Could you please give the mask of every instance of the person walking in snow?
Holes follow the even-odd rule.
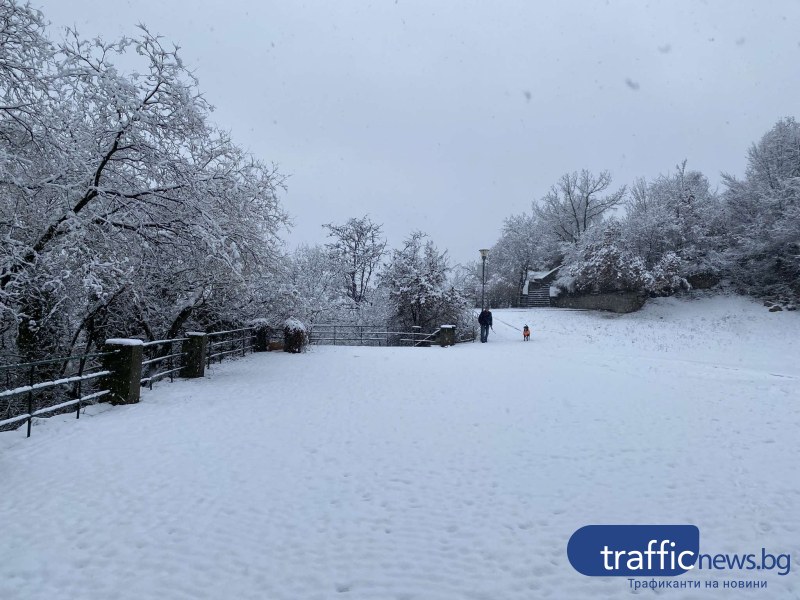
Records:
[[[487,308],[483,308],[483,309],[478,318],[478,321],[481,327],[481,342],[484,343],[488,341],[489,328],[492,328],[492,313]]]

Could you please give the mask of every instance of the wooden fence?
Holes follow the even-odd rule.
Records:
[[[210,333],[189,332],[185,337],[144,342],[138,339],[110,339],[106,341],[103,351],[37,361],[0,365],[0,377],[6,389],[0,390],[0,431],[15,429],[25,422],[29,438],[34,419],[74,410],[78,419],[83,407],[102,401],[109,401],[115,404],[138,403],[142,386],[152,389],[153,383],[167,377],[172,381],[176,375],[189,378],[204,376],[207,367],[226,358],[245,355],[249,352],[268,350],[269,332],[264,328],[251,327]]]

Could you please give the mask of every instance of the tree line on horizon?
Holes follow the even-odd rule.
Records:
[[[49,39],[43,14],[15,0],[0,1],[0,362],[16,362],[97,349],[109,337],[173,338],[190,329],[225,329],[268,316],[276,325],[290,316],[311,324],[326,321],[379,324],[404,332],[414,325],[429,330],[447,322],[466,329],[474,327],[472,310],[480,294],[480,264],[454,265],[424,232],[414,230],[397,248],[389,249],[380,225],[366,215],[323,226],[327,241],[286,252],[281,236],[291,223],[278,198],[286,180],[276,167],[247,153],[210,120],[211,109],[176,49],[141,26],[137,35],[114,40],[86,39],[70,29],[60,42]],[[699,277],[732,279],[745,292],[796,298],[800,294],[798,233],[800,229],[800,125],[786,117],[748,150],[748,168],[742,180],[725,174],[722,191],[711,190],[706,177],[682,164],[666,175],[612,191],[609,173],[566,173],[527,213],[509,216],[490,254],[487,292],[493,306],[515,305],[527,271],[563,265],[558,285],[568,292],[638,290],[665,295],[687,287]]]
[[[277,327],[290,316],[309,322],[328,318],[361,323],[371,319],[407,330],[414,324],[428,329],[441,320],[456,322],[465,315],[460,288],[451,281],[449,259],[423,232],[412,232],[401,247],[389,252],[380,226],[366,216],[325,226],[329,243],[286,252],[281,235],[291,223],[278,198],[286,178],[276,168],[247,153],[210,120],[211,108],[174,47],[141,25],[137,36],[113,40],[87,39],[70,28],[59,42],[49,39],[43,13],[15,0],[0,1],[0,269],[0,362],[20,362],[90,351],[111,337],[174,338],[191,329],[220,330],[267,317]]]
[[[721,190],[713,190],[705,174],[688,168],[686,160],[667,173],[650,180],[639,178],[630,186],[612,190],[610,172],[593,174],[585,170],[563,175],[544,197],[532,203],[530,211],[505,218],[501,235],[490,251],[491,274],[486,287],[494,306],[516,306],[528,271],[545,271],[561,266],[554,285],[563,293],[589,293],[631,291],[664,296],[695,287],[707,287],[721,281],[729,281],[740,293],[793,303],[800,299],[800,124],[791,116],[780,120],[747,150],[747,165],[743,179],[723,172]]]

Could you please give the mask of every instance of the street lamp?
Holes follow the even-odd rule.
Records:
[[[485,282],[486,260],[490,249],[481,249],[479,250],[482,260],[482,283],[481,306],[482,310],[486,307],[484,302],[485,292]]]

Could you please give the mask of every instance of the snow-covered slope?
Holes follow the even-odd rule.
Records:
[[[30,440],[21,432],[0,434],[0,599],[161,599],[509,599],[618,597],[628,593],[627,580],[586,578],[573,570],[566,559],[566,543],[577,527],[599,523],[692,523],[700,527],[703,552],[754,552],[764,548],[800,557],[800,480],[797,475],[800,416],[800,319],[796,313],[772,313],[742,298],[711,298],[697,301],[659,299],[632,316],[544,309],[497,311],[489,344],[466,344],[451,348],[314,348],[304,355],[262,354],[216,367],[207,379],[161,384],[134,407],[95,407],[92,418],[59,417],[40,424]],[[798,598],[800,586],[794,575],[763,574],[767,592],[742,592],[743,597]],[[669,593],[674,598],[736,596],[705,591]],[[725,575],[693,572],[694,579],[723,579]],[[520,330],[527,322],[533,338],[524,344]]]

